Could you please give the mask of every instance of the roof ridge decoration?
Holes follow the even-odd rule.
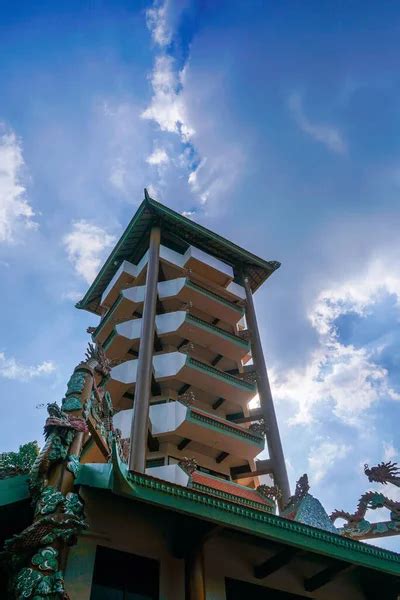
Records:
[[[307,474],[303,474],[297,482],[294,495],[290,497],[288,502],[281,514],[285,518],[320,528],[322,530],[337,534],[338,532],[334,526],[320,501],[308,493],[310,488]]]
[[[356,539],[370,539],[400,534],[400,501],[392,500],[379,491],[368,491],[361,496],[358,502],[356,510],[353,514],[342,510],[336,510],[329,516],[333,524],[337,519],[341,518],[345,520],[344,526],[340,529],[340,533],[344,536]],[[380,462],[377,466],[370,468],[368,464],[364,464],[364,472],[370,482],[374,482],[386,485],[388,483],[400,488],[400,470],[397,463],[389,462]],[[375,510],[384,507],[390,510],[390,520],[372,523],[365,519],[366,513],[368,509]]]
[[[126,466],[121,461],[114,445],[113,456],[113,472],[112,483],[107,486],[113,493],[145,502],[162,506],[166,509],[189,514],[244,531],[256,536],[283,542],[311,552],[321,553],[334,558],[399,576],[400,572],[399,554],[385,549],[344,537],[332,531],[323,530],[318,527],[289,519],[234,502],[227,498],[220,498],[207,493],[155,478],[147,474],[129,473]],[[80,484],[91,486],[90,465],[84,465]],[[99,485],[98,471],[92,482],[95,488]]]
[[[237,271],[241,270],[245,267],[249,277],[251,287],[254,292],[281,264],[277,261],[267,261],[240,247],[229,240],[193,221],[151,198],[146,189],[144,199],[92,284],[82,300],[77,303],[75,307],[99,313],[99,302],[101,295],[123,260],[140,260],[144,248],[143,242],[148,236],[151,225],[156,222],[163,224],[163,231],[174,236],[178,225],[179,227],[179,238],[211,253],[228,264],[235,266]]]

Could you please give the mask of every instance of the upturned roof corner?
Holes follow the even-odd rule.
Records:
[[[140,260],[145,250],[151,227],[156,223],[162,225],[162,237],[166,240],[174,238],[177,227],[179,227],[179,237],[188,244],[192,244],[205,251],[211,252],[215,256],[233,267],[238,275],[245,269],[252,291],[256,291],[282,264],[278,261],[271,261],[265,260],[240,247],[232,242],[153,199],[145,187],[143,200],[129,224],[107,259],[84,297],[76,304],[77,308],[86,310],[98,314],[100,297],[123,260],[136,261]]]

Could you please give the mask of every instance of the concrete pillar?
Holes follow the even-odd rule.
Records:
[[[290,491],[285,461],[278,427],[269,380],[266,366],[260,337],[249,279],[245,275],[244,280],[244,285],[246,293],[246,319],[250,333],[252,354],[253,360],[257,373],[258,393],[259,393],[261,409],[266,426],[267,431],[266,436],[269,455],[272,465],[275,484],[280,488],[282,494],[282,498],[280,502],[280,508],[286,504],[290,496]]]
[[[159,262],[160,234],[160,227],[152,227],[150,235],[150,240],[144,304],[138,362],[136,384],[134,398],[134,407],[130,441],[129,471],[143,472],[145,468],[148,429],[149,407],[151,391],[152,368],[152,362],[154,343],[155,324]]]
[[[204,571],[203,548],[200,546],[194,550],[190,557],[187,560],[187,566],[189,570],[188,575],[188,592],[189,600],[206,600],[205,576]]]

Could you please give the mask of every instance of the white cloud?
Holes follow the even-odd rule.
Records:
[[[396,400],[400,399],[399,395],[389,386],[387,379],[387,370],[374,363],[366,349],[358,349],[351,345],[345,346],[338,342],[326,346],[320,339],[321,346],[312,354],[311,359],[304,369],[295,369],[290,371],[284,376],[274,381],[275,397],[282,399],[291,400],[297,407],[297,411],[291,420],[292,424],[313,422],[315,409],[322,403],[332,403],[334,414],[340,419],[348,424],[357,425],[361,415],[375,403],[383,398]]]
[[[194,212],[196,211],[182,211],[182,216],[183,216],[190,219],[194,219],[196,213]]]
[[[152,184],[150,184],[149,186],[148,184],[147,190],[151,198],[155,199],[156,201],[159,197],[159,192],[157,188]]]
[[[38,227],[33,218],[35,215],[33,210],[25,196],[26,191],[22,181],[22,174],[24,167],[24,162],[21,144],[13,131],[5,131],[3,126],[0,134],[0,242],[12,242],[14,238],[18,226],[22,225],[26,228],[32,229]]]
[[[163,2],[155,1],[146,14],[148,27],[155,43],[159,48],[155,57],[153,69],[149,77],[152,89],[152,97],[150,103],[141,113],[141,118],[155,123],[163,134],[176,134],[174,140],[168,135],[168,153],[157,145],[155,150],[147,159],[147,163],[158,168],[157,187],[162,190],[171,183],[172,171],[178,172],[171,187],[176,191],[176,186],[187,185],[203,207],[203,213],[211,206],[210,200],[215,199],[213,206],[221,210],[222,204],[222,196],[233,186],[242,170],[244,156],[235,140],[226,141],[225,136],[226,132],[216,133],[220,118],[213,119],[209,106],[200,114],[194,107],[199,107],[199,82],[191,74],[189,67],[190,61],[188,40],[184,40],[185,60],[179,66],[172,53],[171,42],[179,32],[179,24],[182,14],[191,4],[186,0],[175,2],[167,0]],[[199,146],[199,138],[206,140],[203,151]],[[213,87],[217,86],[213,80]]]
[[[323,144],[332,151],[339,154],[344,154],[347,150],[347,146],[340,131],[334,126],[326,124],[313,122],[305,115],[301,97],[299,94],[292,94],[289,100],[289,107],[295,120],[302,131],[311,136],[314,140]]]
[[[240,149],[236,144],[229,147],[225,146],[210,159],[206,157],[202,159],[196,169],[190,172],[188,179],[188,184],[192,191],[198,195],[201,204],[206,205],[210,199],[214,199],[216,203],[227,191],[233,187],[242,170],[245,159]]]
[[[147,168],[144,158],[150,151],[151,144],[148,125],[140,116],[142,107],[133,103],[105,100],[97,104],[96,109],[97,131],[101,133],[104,152],[104,160],[103,164],[104,174],[108,182],[117,194],[116,198],[123,199],[131,204],[133,199],[139,202],[145,185],[148,181]]]
[[[115,236],[108,234],[105,230],[98,226],[90,223],[84,220],[73,222],[71,231],[63,237],[63,243],[69,259],[73,265],[78,275],[82,277],[87,283],[91,283],[95,277],[100,266],[104,251],[112,247],[115,241]]]
[[[166,0],[164,3],[154,2],[153,6],[146,11],[146,24],[151,33],[154,42],[160,46],[163,47],[169,44],[172,38],[172,32],[168,20],[168,3]]]
[[[382,258],[376,256],[367,264],[366,268],[355,277],[342,283],[321,292],[313,309],[309,316],[313,325],[321,335],[333,335],[332,322],[341,314],[355,312],[361,315],[365,315],[370,307],[381,299],[384,294],[392,294],[396,296],[400,307],[400,273],[393,269],[387,269],[388,257]],[[390,258],[395,261],[400,260],[400,252]]]
[[[392,442],[383,442],[384,455],[383,460],[387,462],[388,461],[392,461],[396,459],[397,460],[398,455],[398,451],[395,447]]]
[[[183,71],[176,71],[174,58],[166,54],[162,54],[156,57],[154,67],[150,79],[153,90],[153,96],[149,107],[142,112],[142,118],[155,121],[159,126],[162,131],[178,134],[183,142],[187,142],[195,133],[188,121],[187,112],[182,92],[182,83]]]
[[[355,313],[364,317],[375,302],[379,302],[383,294],[395,294],[400,300],[400,278],[393,272],[388,272],[385,261],[375,258],[359,275],[322,291],[309,312],[309,319],[318,336],[318,345],[307,364],[302,368],[293,369],[282,374],[273,373],[275,397],[292,402],[297,409],[291,423],[309,423],[314,420],[317,407],[323,403],[332,403],[334,414],[345,423],[353,425],[360,425],[367,410],[381,400],[400,400],[400,394],[389,385],[387,370],[375,362],[374,347],[356,347],[351,344],[343,344],[339,339],[336,323],[338,317],[347,313]]]
[[[146,23],[152,37],[153,42],[162,48],[167,47],[172,41],[182,14],[186,9],[190,7],[190,0],[154,0],[153,5],[146,10]]]
[[[27,381],[33,378],[52,373],[56,367],[52,361],[46,361],[34,366],[30,366],[19,363],[13,357],[7,358],[4,352],[0,352],[0,377],[12,380]]]
[[[169,158],[167,152],[162,148],[155,148],[153,152],[147,157],[146,162],[151,165],[158,166],[165,165],[169,162]]]
[[[125,161],[121,157],[117,157],[111,165],[110,170],[109,181],[117,190],[121,192],[125,192],[126,190],[127,169]]]
[[[80,292],[74,290],[71,290],[63,292],[61,296],[62,300],[73,301],[71,302],[76,302],[82,298],[83,294],[84,293]]]
[[[348,445],[335,443],[330,440],[324,440],[317,445],[311,448],[308,459],[308,465],[311,482],[316,484],[322,480],[334,464],[339,460],[344,458],[349,453],[351,449]]]

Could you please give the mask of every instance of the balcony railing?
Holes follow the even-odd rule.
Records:
[[[186,417],[189,421],[199,422],[215,429],[220,430],[227,434],[240,437],[253,444],[263,447],[264,445],[264,436],[260,433],[249,430],[241,426],[235,425],[225,419],[224,419],[195,407],[188,407]]]
[[[205,371],[222,380],[230,383],[242,389],[248,390],[250,392],[254,392],[256,395],[256,385],[252,383],[243,380],[237,377],[224,372],[210,365],[204,363],[192,357],[188,357],[186,363],[190,366],[196,369],[204,372]]]
[[[207,330],[214,332],[239,345],[245,348],[249,347],[249,343],[245,340],[238,336],[224,330],[193,315],[188,314],[186,318],[187,320],[192,322],[197,325]]]
[[[188,279],[187,282],[187,286],[200,293],[219,302],[232,309],[237,311],[242,317],[244,313],[244,308],[233,303],[217,294],[217,293],[211,291],[199,285]]]

